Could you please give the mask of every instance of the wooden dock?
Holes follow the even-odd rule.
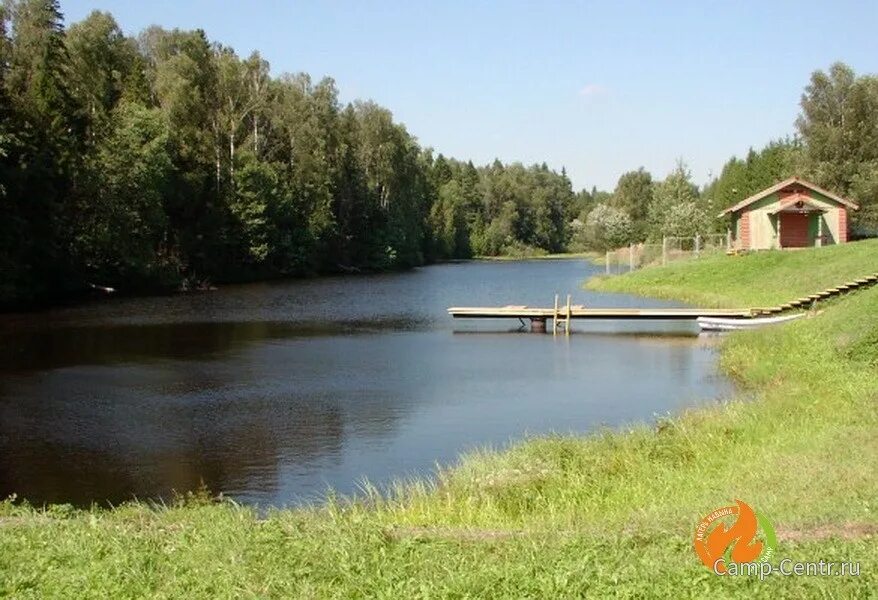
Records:
[[[686,308],[589,308],[579,305],[568,305],[562,307],[546,308],[510,305],[501,307],[450,307],[447,312],[454,318],[483,319],[499,319],[508,318],[519,319],[523,323],[527,319],[533,332],[545,332],[547,321],[552,320],[552,333],[557,333],[559,328],[569,335],[571,320],[694,320],[702,316],[745,319],[755,316],[751,309],[708,309]]]
[[[696,319],[702,316],[733,318],[750,318],[755,316],[754,309],[708,309],[686,308],[589,308],[573,305],[570,312],[570,319],[615,320],[663,320]],[[551,319],[556,316],[554,309],[522,306],[504,306],[502,307],[452,307],[447,309],[449,314],[455,318],[493,319],[504,318],[532,319],[536,318]],[[562,311],[558,316],[566,317],[566,311]]]
[[[836,286],[777,306],[734,309],[702,308],[593,308],[571,304],[571,296],[567,296],[566,305],[559,305],[559,300],[556,294],[554,307],[546,308],[521,305],[509,305],[498,307],[451,307],[446,310],[453,318],[484,319],[499,319],[510,318],[530,321],[532,332],[546,332],[546,322],[551,319],[553,333],[557,333],[560,328],[569,334],[570,322],[575,319],[588,320],[694,320],[700,317],[716,317],[736,319],[747,319],[761,316],[772,315],[796,309],[810,308],[820,301],[867,286],[878,283],[878,273]]]

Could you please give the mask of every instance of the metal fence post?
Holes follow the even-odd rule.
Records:
[[[634,246],[633,244],[629,244],[629,271],[633,271],[634,269]]]
[[[662,264],[663,266],[667,265],[667,258],[668,260],[667,251],[667,237],[663,235],[662,242]]]
[[[697,259],[700,255],[701,236],[697,233],[695,237],[695,241],[694,242],[695,245],[694,250],[695,256]]]
[[[609,275],[610,273],[610,252],[609,250],[605,252],[606,268],[606,274]]]

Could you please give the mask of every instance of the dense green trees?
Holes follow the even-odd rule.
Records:
[[[583,190],[575,195],[567,175],[540,165],[494,163],[481,168],[422,148],[389,111],[369,101],[341,105],[332,79],[314,81],[306,74],[270,76],[268,63],[256,53],[242,59],[231,49],[208,40],[204,32],[149,28],[133,39],[125,36],[111,15],[97,11],[65,30],[56,0],[4,0],[0,12],[0,306],[78,292],[96,283],[128,290],[161,288],[207,281],[239,280],[332,271],[405,267],[447,258],[605,248],[649,239],[725,229],[714,216],[722,208],[790,174],[801,174],[861,202],[863,209],[852,218],[861,233],[878,229],[878,77],[856,75],[843,64],[814,74],[802,98],[799,139],[779,141],[726,164],[720,177],[699,191],[683,163],[658,182],[643,168],[623,174],[613,193]]]
[[[611,206],[621,210],[628,215],[633,225],[630,235],[634,239],[639,240],[644,238],[647,233],[646,226],[648,212],[653,202],[654,188],[652,175],[641,166],[639,169],[625,173],[619,178],[617,185],[609,201]]]
[[[518,163],[506,166],[497,161],[480,171],[482,202],[480,213],[470,227],[472,248],[476,254],[491,255],[504,253],[527,254],[539,249],[556,253],[566,248],[573,211],[574,197],[570,182],[565,173],[559,174],[549,170],[545,164],[526,167]]]
[[[702,194],[692,180],[690,171],[683,161],[678,161],[677,167],[665,179],[657,182],[653,181],[652,175],[643,168],[625,173],[621,176],[612,194],[593,193],[595,198],[577,220],[577,231],[574,236],[575,246],[591,249],[604,250],[635,242],[660,240],[662,236],[692,236],[709,231],[713,226],[707,212],[708,197]]]
[[[665,236],[693,236],[697,233],[704,233],[708,227],[708,218],[701,206],[701,196],[697,186],[691,182],[691,173],[683,162],[679,161],[674,170],[661,182],[655,187],[653,198],[648,210],[649,235],[654,238]]]
[[[717,212],[790,176],[802,174],[801,164],[802,144],[797,140],[778,140],[770,143],[760,151],[751,149],[744,159],[732,158],[725,164],[719,177],[705,188],[704,194],[712,198],[712,209]]]
[[[268,64],[256,53],[243,60],[231,49],[209,41],[203,32],[148,28],[135,39],[126,37],[111,15],[97,11],[65,31],[58,3],[53,0],[15,0],[2,3],[0,20],[0,304],[12,304],[77,292],[94,283],[132,290],[220,280],[236,280],[342,270],[405,267],[439,259],[506,252],[559,251],[567,247],[574,195],[568,178],[543,166],[494,165],[480,169],[424,150],[389,111],[369,101],[342,106],[333,80],[313,81],[305,74],[270,77]]]
[[[78,106],[68,87],[70,64],[58,4],[51,1],[28,0],[4,6],[3,16],[12,24],[9,38],[2,41],[5,56],[3,78],[4,146],[2,159],[3,217],[0,221],[0,263],[4,268],[1,286],[5,295],[24,289],[43,294],[53,288],[64,290],[70,287],[65,275],[77,267],[71,251],[74,196],[78,190],[77,165],[83,146],[83,129]]]
[[[101,137],[82,168],[92,179],[85,184],[90,192],[78,201],[76,207],[77,216],[73,248],[83,267],[100,281],[118,285],[127,282],[150,282],[173,279],[173,272],[168,270],[174,266],[164,254],[168,221],[162,202],[170,184],[173,166],[167,147],[169,131],[159,111],[134,103],[124,102],[115,107],[107,124],[108,134]]]
[[[606,203],[598,203],[593,210],[589,211],[584,221],[578,220],[577,226],[576,240],[581,247],[593,250],[608,250],[624,246],[636,239],[632,219],[626,211]]]
[[[836,62],[827,72],[815,71],[801,99],[802,112],[796,124],[804,145],[803,170],[819,184],[839,193],[852,197],[860,203],[862,209],[851,214],[854,233],[878,235],[878,79],[875,75],[857,76],[849,66]]]

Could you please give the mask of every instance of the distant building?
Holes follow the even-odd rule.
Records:
[[[739,249],[759,249],[800,248],[845,243],[848,239],[848,210],[858,210],[857,204],[794,176],[749,197],[723,211],[720,216],[731,215],[731,234],[733,247]]]

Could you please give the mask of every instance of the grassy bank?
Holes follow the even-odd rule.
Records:
[[[746,305],[769,305],[790,300],[878,271],[878,239],[816,249],[783,252],[775,251],[732,257],[721,254],[706,256],[702,259],[678,262],[634,272],[624,277],[611,276],[596,278],[588,282],[588,287],[598,290],[631,293],[660,298],[681,300],[707,307],[736,307]]]
[[[263,519],[247,508],[195,499],[162,509],[136,504],[109,510],[78,511],[60,507],[40,510],[0,503],[0,593],[15,597],[170,596],[203,597],[603,597],[868,597],[878,586],[878,477],[878,286],[828,302],[820,315],[773,329],[735,334],[722,346],[721,365],[741,383],[740,397],[627,431],[528,440],[505,452],[473,454],[432,482],[402,483],[391,497],[373,496],[355,505],[333,503],[307,510],[275,511]],[[866,243],[820,251],[710,259],[594,282],[598,288],[696,300],[722,306],[776,301],[878,269],[878,244]],[[779,533],[778,556],[802,560],[859,560],[862,574],[857,578],[775,577],[767,581],[716,577],[697,561],[691,547],[693,529],[701,516],[739,497],[770,517]]]

